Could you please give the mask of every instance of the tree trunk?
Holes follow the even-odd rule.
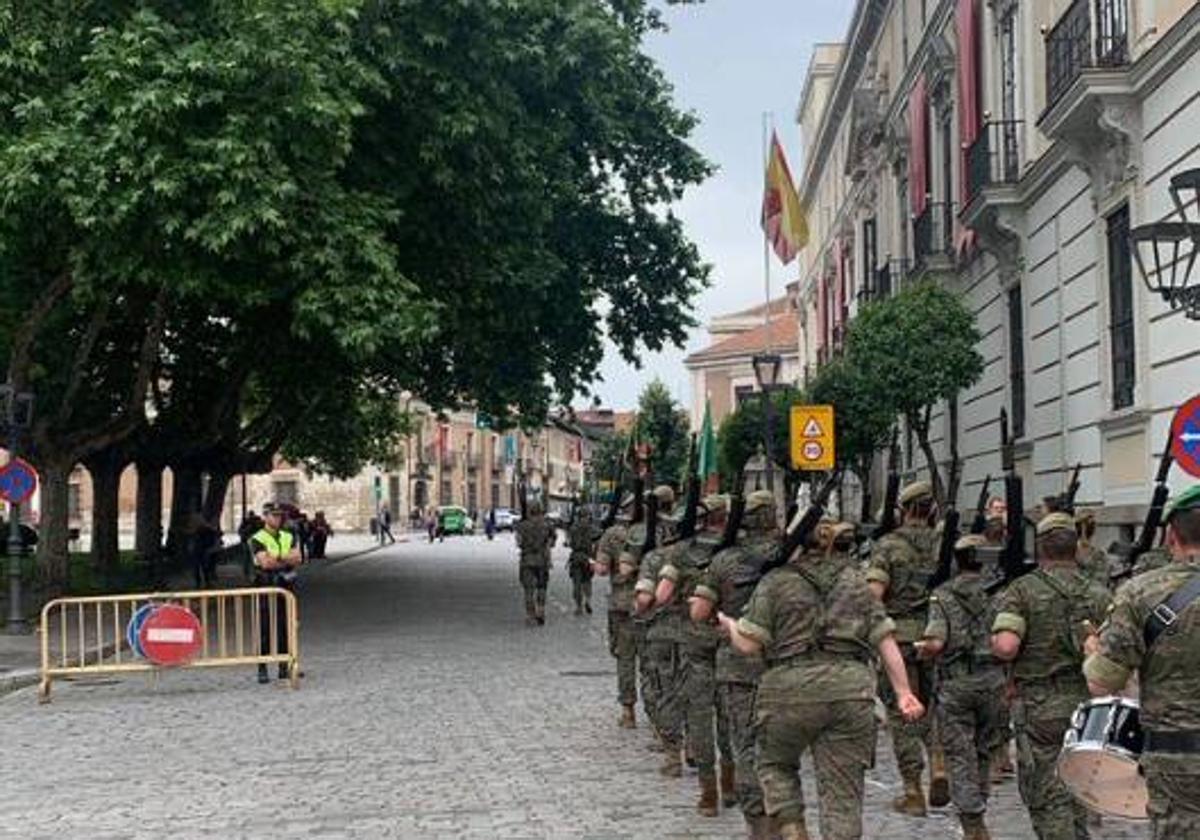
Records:
[[[166,551],[177,559],[182,560],[187,548],[187,538],[191,515],[201,510],[202,496],[201,471],[188,465],[172,467],[173,476],[170,521]]]
[[[857,473],[862,487],[860,514],[860,522],[872,522],[872,489],[871,485],[874,454],[863,457],[860,461]]]
[[[958,397],[956,393],[947,403],[949,423],[949,449],[951,456],[951,463],[957,467],[950,477],[950,485],[947,489],[948,503],[957,505],[957,499],[961,478],[962,469],[959,459],[959,414]]]
[[[157,463],[141,462],[137,464],[137,501],[135,546],[138,554],[143,560],[150,561],[157,557],[162,550],[163,528],[162,522],[163,466]]]
[[[232,477],[231,473],[226,470],[216,470],[209,473],[209,478],[203,501],[202,510],[205,519],[212,525],[220,526],[220,518],[223,511]]]
[[[42,582],[54,590],[64,591],[68,583],[69,535],[69,476],[74,464],[41,460],[39,464],[41,491],[41,509],[37,558],[38,573]]]
[[[86,463],[91,478],[93,497],[91,548],[92,565],[105,576],[110,575],[117,567],[119,560],[119,491],[121,474],[125,465],[124,459],[107,450]]]

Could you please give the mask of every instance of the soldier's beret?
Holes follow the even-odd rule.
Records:
[[[1076,524],[1073,516],[1063,512],[1055,512],[1046,515],[1038,522],[1036,532],[1038,536],[1043,536],[1057,530],[1067,530],[1073,533],[1076,531]]]
[[[1165,521],[1169,522],[1171,518],[1176,512],[1200,508],[1200,485],[1194,485],[1181,493],[1172,501],[1167,510],[1165,516]]]
[[[955,551],[962,551],[979,548],[987,545],[988,541],[983,535],[973,534],[968,534],[959,538],[954,546]]]
[[[747,497],[745,509],[745,513],[751,513],[766,507],[774,508],[775,500],[771,492],[764,490],[756,490]]]
[[[902,505],[907,505],[933,496],[932,487],[929,481],[922,480],[911,483],[903,488],[899,496],[899,503]]]
[[[675,500],[675,494],[673,489],[667,485],[660,485],[654,488],[653,493],[658,500],[660,506],[670,506],[674,504]]]

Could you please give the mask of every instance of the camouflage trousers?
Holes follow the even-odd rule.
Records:
[[[543,566],[521,565],[519,571],[519,578],[524,594],[525,609],[527,617],[543,616],[544,612],[549,573],[549,569]]]
[[[608,611],[608,634],[609,652],[617,660],[618,700],[620,704],[632,706],[637,702],[637,643],[633,618],[628,612],[618,611]]]
[[[572,594],[573,600],[577,607],[591,603],[592,595],[592,580],[589,578],[583,578],[572,576]]]
[[[715,650],[685,646],[685,662],[680,674],[682,681],[681,696],[689,750],[697,765],[700,776],[710,777],[715,774],[718,748],[722,757],[727,759],[731,755],[728,730],[724,714],[718,709],[717,696]]]
[[[648,626],[645,621],[634,618],[632,622],[636,654],[636,669],[638,676],[643,713],[654,724],[658,699],[658,687],[657,682],[653,677],[653,663],[648,648],[647,636]]]
[[[991,668],[986,671],[943,679],[939,691],[937,708],[946,758],[951,796],[954,806],[960,814],[982,815],[986,810],[990,777],[990,756],[1004,737],[999,727],[1000,709],[1003,703],[1004,675],[1000,668]]]
[[[799,774],[802,754],[811,750],[818,787],[820,836],[825,840],[860,840],[862,833],[862,815],[866,771],[871,761],[876,733],[873,703],[868,700],[848,700],[828,702],[797,702],[795,698],[802,695],[803,687],[798,685],[789,697],[759,689],[755,720],[758,778],[763,792],[767,813],[785,824],[804,822],[804,802]]]
[[[932,666],[925,663],[918,663],[907,655],[905,659],[909,685],[931,712],[915,724],[905,722],[899,712],[896,697],[885,674],[881,671],[879,679],[879,696],[887,708],[889,730],[900,775],[905,780],[918,780],[922,777],[925,766],[925,749],[932,751],[940,745],[935,743],[937,727],[931,725],[933,714],[932,690],[933,678]]]
[[[1200,837],[1200,756],[1193,754],[1148,753],[1143,755],[1141,764],[1146,777],[1150,796],[1149,811],[1152,823],[1153,840],[1170,840]]]
[[[731,757],[735,765],[735,784],[738,801],[744,816],[748,818],[763,816],[765,812],[762,789],[758,779],[755,752],[754,711],[757,688],[754,684],[725,682],[718,685],[720,701],[719,708],[726,719],[728,728],[729,751],[722,750],[722,755]]]
[[[1017,747],[1019,791],[1028,812],[1038,840],[1088,840],[1088,814],[1085,808],[1076,801],[1057,775],[1057,760],[1062,747],[1063,736],[1070,723],[1068,718],[1041,719],[1028,717],[1027,711],[1019,700],[1013,710]]]
[[[669,744],[681,744],[683,739],[684,719],[683,690],[687,665],[682,645],[674,641],[659,639],[651,639],[646,642],[645,667],[644,673],[653,693],[653,705],[648,713],[660,736]]]

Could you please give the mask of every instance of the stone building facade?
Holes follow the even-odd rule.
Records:
[[[845,46],[819,46],[796,114],[803,138],[805,163],[799,190],[810,215],[811,241],[801,256],[799,286],[801,364],[819,366],[838,351],[847,325],[862,305],[927,277],[961,293],[978,320],[985,371],[980,383],[958,395],[958,446],[965,463],[960,504],[974,497],[986,474],[1000,475],[998,416],[1002,406],[1010,413],[1029,502],[1062,490],[1070,467],[1081,464],[1080,503],[1095,508],[1113,536],[1139,520],[1149,497],[1149,483],[1174,408],[1200,390],[1200,327],[1147,291],[1131,258],[1128,229],[1173,215],[1168,182],[1178,172],[1200,166],[1200,4],[1177,0],[857,0]],[[933,420],[939,457],[948,461],[949,414],[942,405]],[[921,461],[908,445],[904,463],[918,473]]]

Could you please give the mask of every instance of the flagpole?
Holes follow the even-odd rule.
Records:
[[[770,332],[770,311],[771,291],[770,268],[770,243],[767,228],[764,224],[763,229],[764,287],[765,298],[764,321],[766,347],[764,352],[769,355],[772,350],[772,344]],[[771,113],[764,111],[762,115],[762,140],[764,181],[765,187],[770,165],[770,141],[768,123],[771,118]]]

